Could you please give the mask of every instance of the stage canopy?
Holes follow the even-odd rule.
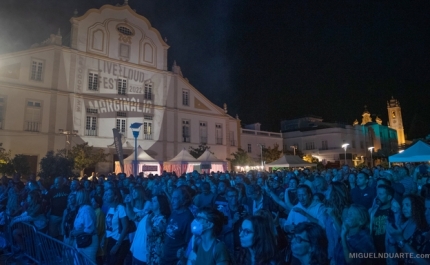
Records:
[[[143,172],[145,176],[149,175],[150,174],[161,174],[162,168],[159,162],[147,154],[139,144],[137,152],[138,169],[138,172]],[[124,171],[127,175],[128,176],[132,174],[133,172],[133,163],[135,156],[135,155],[134,151],[131,155],[124,159]],[[115,173],[120,173],[121,169],[119,161],[115,161]]]
[[[227,161],[226,161],[219,159],[213,154],[208,150],[207,150],[197,159],[200,163],[200,165],[194,167],[196,170],[204,172],[211,172],[211,171],[215,172],[219,171],[224,173],[227,169]]]
[[[430,161],[430,145],[422,141],[419,141],[414,144],[405,150],[403,152],[389,157],[389,161],[390,163],[397,162],[426,162]]]
[[[311,167],[316,166],[316,164],[310,163],[305,161],[298,156],[290,155],[283,155],[282,157],[275,161],[267,164],[265,166],[266,168],[271,167]]]
[[[163,164],[163,169],[167,172],[175,172],[178,177],[184,173],[191,172],[194,170],[194,166],[200,164],[200,162],[195,159],[184,147],[178,154],[178,155]]]

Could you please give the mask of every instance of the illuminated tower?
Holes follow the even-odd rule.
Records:
[[[402,119],[400,103],[395,99],[392,96],[391,100],[387,101],[387,106],[388,112],[389,122],[388,126],[393,129],[397,131],[398,144],[401,145],[405,144],[405,138]]]

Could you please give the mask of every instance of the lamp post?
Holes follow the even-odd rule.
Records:
[[[139,135],[140,129],[140,128],[142,125],[142,123],[134,123],[130,125],[131,130],[132,128],[133,135],[135,139],[135,150],[134,152],[135,156],[134,157],[133,174],[136,178],[138,169],[137,166],[137,139]]]
[[[262,148],[263,150],[263,145],[261,144],[257,144],[260,148],[261,162],[262,171],[264,167],[263,160],[263,152]]]
[[[71,141],[69,140],[69,136],[71,136],[72,137],[77,135],[78,133],[78,131],[76,130],[69,131],[61,129],[59,129],[59,132],[62,134],[66,135],[66,158],[68,155],[68,151],[71,146]]]
[[[371,157],[371,166],[373,169],[373,151],[374,147],[369,147],[368,150],[370,151]]]
[[[290,149],[291,147],[294,151],[293,150],[294,153],[294,157],[296,155],[296,151],[297,147],[295,146],[290,146]]]
[[[344,164],[347,165],[347,164],[346,160],[347,162],[346,157],[346,152],[347,148],[349,145],[350,144],[346,143],[342,145],[343,150],[344,148],[345,153],[344,160]]]

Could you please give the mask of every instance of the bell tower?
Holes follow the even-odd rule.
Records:
[[[397,131],[398,144],[401,145],[405,144],[405,137],[404,133],[402,117],[401,112],[400,102],[392,97],[387,103],[388,114],[389,122],[388,126],[393,129]]]

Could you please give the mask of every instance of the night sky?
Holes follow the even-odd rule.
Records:
[[[197,89],[219,106],[226,102],[231,116],[238,114],[243,124],[261,122],[263,130],[280,131],[280,120],[309,115],[321,116],[325,121],[351,124],[356,118],[360,121],[365,104],[374,117],[379,116],[386,125],[387,118],[386,102],[393,96],[401,102],[405,131],[409,139],[430,135],[430,1],[344,1],[212,0],[201,1],[191,0],[129,0],[130,6],[150,21],[171,47],[169,51],[169,70],[175,59],[185,75]],[[123,1],[105,0],[2,0],[0,11],[0,53],[27,49],[34,43],[41,42],[61,28],[64,44],[68,44],[70,36],[70,18],[77,7],[80,16],[89,8],[98,8],[105,4],[123,3]]]

